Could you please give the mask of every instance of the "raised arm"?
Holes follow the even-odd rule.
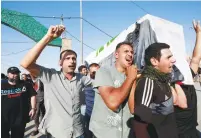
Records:
[[[137,74],[137,70],[136,66],[129,66],[127,70],[127,77],[123,84],[120,87],[116,88],[115,88],[111,86],[100,86],[98,89],[100,93],[100,94],[108,108],[109,108],[114,111],[118,111],[117,110],[119,107],[125,100],[128,96],[131,90],[133,84],[136,78]]]
[[[30,73],[33,77],[37,77],[39,75],[40,69],[39,71],[39,66],[35,63],[38,58],[43,50],[49,42],[50,42],[54,39],[60,36],[65,29],[66,28],[62,25],[57,26],[59,25],[55,26],[51,26],[48,30],[47,34],[30,50],[25,56],[22,60],[20,64],[21,66],[30,72]]]
[[[197,74],[200,61],[201,61],[201,30],[200,21],[193,21],[193,26],[196,33],[196,39],[195,46],[193,52],[192,59],[190,63],[190,66],[192,70],[193,70],[195,74]]]

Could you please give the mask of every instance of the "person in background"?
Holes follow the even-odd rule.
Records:
[[[86,87],[84,88],[85,96],[86,110],[84,118],[85,128],[85,138],[93,138],[93,133],[89,130],[89,126],[91,115],[93,109],[95,94],[95,92],[92,86],[90,87]],[[93,63],[89,65],[89,74],[92,81],[92,84],[95,78],[96,72],[100,67],[99,64],[95,63]]]
[[[29,74],[27,74],[23,73],[21,76],[22,80],[23,80],[31,84],[31,85],[35,85],[34,84]]]
[[[25,130],[26,124],[29,120],[29,115],[32,119],[34,117],[36,110],[36,93],[31,84],[24,81],[20,80],[20,70],[16,67],[10,67],[7,71],[8,80],[6,81],[1,82],[1,137],[4,138],[10,138],[9,133],[10,130],[11,132],[11,138],[23,138]],[[29,110],[30,108],[29,108],[31,104],[31,110]]]
[[[85,76],[87,76],[88,72],[87,67],[84,65],[82,65],[78,67],[78,69],[79,73],[80,73]]]
[[[83,88],[83,92],[80,93],[80,97],[81,111],[81,117],[84,124],[85,122],[85,118],[84,120],[86,110],[85,95],[84,89]],[[88,72],[87,67],[84,65],[82,65],[78,67],[78,69],[79,73],[83,75],[83,76],[87,76]]]
[[[44,98],[44,86],[42,82],[38,79],[34,79],[36,80],[33,79],[34,85],[34,88],[37,93],[36,98],[36,109],[37,107],[36,113],[34,117],[35,127],[34,131],[31,134],[31,136],[34,136],[38,134],[39,132],[38,128],[40,123],[40,120],[39,120],[41,116],[41,121],[45,114]]]
[[[178,132],[179,134],[179,138],[200,138],[200,135],[196,128],[197,124],[198,126],[197,119],[197,98],[196,91],[194,85],[190,85],[184,84],[181,82],[177,82],[176,87],[178,89],[184,90],[183,91],[184,93],[186,98],[187,104],[187,108],[185,108],[185,109],[178,106],[175,106],[174,111],[175,109],[175,113],[176,119]],[[193,79],[199,72],[199,64],[201,60],[201,29],[200,22],[198,21],[193,21],[193,26],[196,33],[196,39],[195,46],[193,51],[192,58],[189,65],[192,75]]]
[[[1,80],[3,80],[7,79],[6,75],[3,73],[1,73]]]

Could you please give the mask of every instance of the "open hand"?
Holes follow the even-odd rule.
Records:
[[[29,113],[29,115],[31,118],[32,120],[35,115],[36,111],[35,109],[31,109]]]
[[[193,26],[196,33],[201,33],[201,30],[200,21],[197,21],[193,20]]]

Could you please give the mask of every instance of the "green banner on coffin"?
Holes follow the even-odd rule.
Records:
[[[48,29],[43,25],[37,21],[32,17],[27,14],[18,12],[16,11],[12,11],[7,9],[3,9],[2,7],[1,12],[1,23],[16,30],[21,33],[25,35],[36,42],[40,41],[45,34],[47,33]],[[50,46],[61,47],[62,42],[61,38],[56,38],[58,39],[55,39],[48,44]]]

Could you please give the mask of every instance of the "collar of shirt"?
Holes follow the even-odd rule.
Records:
[[[77,76],[77,74],[75,72],[73,78],[70,80],[68,80],[62,71],[61,72],[61,76],[64,80],[71,81],[72,81],[76,80]]]

